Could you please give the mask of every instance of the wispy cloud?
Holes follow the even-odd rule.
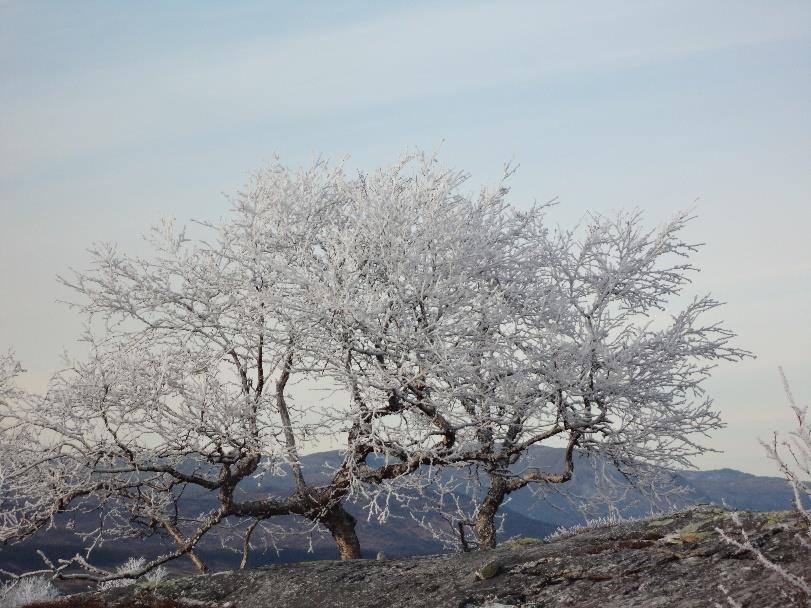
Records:
[[[560,74],[620,70],[667,61],[686,55],[803,35],[805,7],[776,13],[764,6],[730,3],[726,12],[718,3],[710,10],[701,2],[656,7],[651,3],[591,6],[517,3],[459,4],[438,10],[425,5],[414,11],[401,11],[339,27],[295,33],[285,37],[216,43],[207,48],[168,48],[159,60],[153,50],[146,62],[131,61],[115,67],[73,72],[67,76],[44,74],[51,81],[35,94],[12,98],[0,114],[0,178],[29,174],[50,163],[167,138],[181,138],[258,122],[282,122],[428,96],[459,94],[460,101],[482,89],[538,81]]]

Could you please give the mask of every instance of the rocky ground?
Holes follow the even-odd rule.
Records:
[[[383,560],[321,561],[168,580],[155,585],[140,584],[99,593],[74,596],[48,606],[132,608],[138,607],[257,608],[403,608],[432,607],[477,608],[578,606],[582,608],[643,607],[733,607],[730,599],[744,607],[783,607],[808,598],[789,595],[779,575],[757,562],[750,552],[741,551],[724,542],[715,529],[719,527],[737,539],[741,532],[728,511],[702,506],[661,517],[582,531],[547,543],[532,539],[509,540],[491,552]],[[740,513],[743,526],[767,557],[787,570],[811,580],[811,554],[796,540],[802,524],[794,512]],[[728,588],[729,598],[723,594],[718,585]]]

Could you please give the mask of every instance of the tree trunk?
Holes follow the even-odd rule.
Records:
[[[496,538],[495,517],[507,493],[507,485],[503,477],[492,475],[490,477],[491,485],[475,516],[473,529],[478,541],[478,549],[483,550],[494,549],[496,546]]]
[[[209,569],[199,556],[192,550],[187,554],[189,558],[195,566],[200,573],[205,573],[209,572]]]
[[[360,544],[356,532],[356,519],[339,504],[330,508],[326,515],[319,521],[329,530],[333,537],[337,546],[339,554],[341,560],[358,559],[361,557],[361,553]]]
[[[176,527],[168,521],[165,521],[161,523],[173,539],[179,546],[183,547],[187,541]],[[186,554],[200,573],[206,573],[210,570],[192,548]]]

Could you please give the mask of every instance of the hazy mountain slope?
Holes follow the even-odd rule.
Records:
[[[791,494],[786,483],[781,478],[757,476],[729,469],[716,471],[684,471],[676,479],[689,489],[683,504],[709,503],[724,504],[732,508],[751,510],[778,510],[791,508]],[[415,523],[408,511],[395,505],[392,510],[392,516],[386,524],[369,521],[358,505],[348,505],[358,519],[358,533],[366,557],[373,557],[380,549],[390,556],[440,553],[444,547]],[[513,494],[503,511],[507,516],[502,539],[514,536],[544,537],[559,526],[582,522],[584,517],[564,498],[551,492],[542,500],[526,489]],[[19,545],[0,547],[0,567],[19,571],[41,564],[34,550],[43,549],[52,559],[71,557],[82,546],[73,531],[57,526]],[[332,559],[337,555],[330,537],[316,538],[310,553],[306,538],[295,536],[278,542],[279,553],[272,549],[253,553],[251,566],[316,559]],[[103,545],[94,554],[99,563],[117,563],[134,554],[157,554],[167,541],[154,537],[146,540],[120,541]],[[303,460],[306,478],[314,484],[326,481],[332,469],[340,463],[340,454],[336,451],[306,455]],[[200,547],[201,556],[214,568],[234,568],[239,562],[239,554],[222,550],[216,538],[211,538]],[[595,486],[584,456],[579,455],[574,478],[563,487],[569,493],[585,497],[594,496]],[[558,470],[563,450],[536,446],[522,465]],[[245,496],[256,497],[271,493],[282,494],[292,490],[292,478],[288,476],[274,478],[272,484],[261,486],[253,479],[246,485]],[[214,499],[205,492],[190,492],[184,506],[187,513],[201,512],[214,507]],[[627,514],[639,515],[650,511],[650,506],[640,495],[631,495],[641,503],[626,508]],[[87,529],[94,525],[94,515],[89,513],[77,519],[76,528]],[[186,560],[179,560],[172,568],[185,570],[191,567]],[[434,516],[434,526],[448,526],[442,520]],[[295,518],[288,518],[287,522],[294,526]],[[446,478],[454,472],[444,472]]]
[[[724,504],[732,508],[759,511],[771,511],[791,508],[793,494],[785,479],[777,477],[758,476],[732,469],[722,469],[707,471],[684,471],[678,476],[694,491],[697,501]]]

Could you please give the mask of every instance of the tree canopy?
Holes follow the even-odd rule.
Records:
[[[600,455],[630,479],[645,481],[662,469],[689,466],[691,457],[707,449],[695,439],[722,425],[702,387],[715,361],[740,359],[748,354],[730,344],[733,334],[712,316],[720,303],[703,295],[671,311],[689,283],[694,246],[680,236],[690,218],[684,212],[656,230],[645,229],[640,212],[590,217],[574,231],[547,227],[547,205],[520,209],[507,202],[509,169],[495,186],[466,194],[467,174],[446,167],[434,157],[416,152],[390,166],[353,176],[323,161],[296,172],[274,160],[231,199],[231,215],[219,222],[194,225],[195,239],[168,220],[151,231],[149,257],[129,256],[108,243],[93,246],[91,268],[61,279],[77,293],[76,308],[88,321],[89,358],[69,362],[43,395],[24,395],[12,387],[19,368],[10,356],[0,360],[0,483],[5,508],[0,523],[0,540],[12,543],[51,525],[58,513],[92,504],[104,510],[103,524],[86,536],[90,547],[101,539],[160,533],[172,539],[175,549],[143,565],[143,572],[185,554],[203,569],[194,547],[212,530],[225,527],[248,538],[257,525],[281,515],[295,515],[332,533],[342,558],[360,557],[360,547],[345,500],[362,500],[373,513],[405,487],[416,492],[426,487],[425,470],[477,466],[486,473],[488,484],[465,525],[471,528],[480,549],[496,545],[494,518],[508,494],[529,484],[561,484],[572,477],[574,450]],[[300,465],[300,453],[327,438],[340,439],[343,457],[326,482],[308,482]],[[531,446],[553,441],[566,448],[558,470],[526,467],[523,458]],[[286,496],[246,494],[245,481],[292,474],[295,488]],[[43,569],[64,577],[117,578],[79,558]],[[328,403],[304,402],[291,396],[291,386],[302,379],[334,392]],[[217,506],[205,513],[189,513],[182,500],[191,487],[217,495]],[[68,573],[78,563],[86,572]]]

